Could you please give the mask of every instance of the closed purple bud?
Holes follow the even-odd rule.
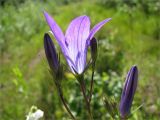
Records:
[[[58,58],[55,47],[53,43],[51,38],[50,38],[49,34],[45,33],[44,38],[44,46],[45,52],[48,62],[48,63],[50,67],[50,68],[54,73],[58,71],[59,63]]]
[[[133,66],[128,73],[127,77],[126,78],[125,85],[122,92],[120,104],[120,109],[119,107],[121,117],[124,118],[125,118],[130,114],[130,110],[132,105],[132,103],[134,96],[137,86],[138,78],[138,70],[137,66]]]
[[[91,41],[90,40],[91,53],[91,57],[93,62],[95,62],[97,57],[97,40],[93,37]]]

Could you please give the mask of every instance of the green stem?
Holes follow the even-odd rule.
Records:
[[[59,93],[60,98],[65,108],[73,120],[77,120],[76,119],[70,110],[64,99],[62,89],[61,91],[60,85],[56,85]]]
[[[83,76],[79,77],[82,79],[79,80],[78,78],[79,84],[80,82],[80,87],[85,101],[87,110],[88,112],[89,120],[93,120],[92,113],[91,114],[90,104],[86,94],[85,83],[84,85],[84,80]]]
[[[89,103],[91,102],[92,98],[93,89],[94,81],[93,76],[94,78],[94,69],[95,63],[93,63],[92,70],[92,74],[91,81],[90,90]]]

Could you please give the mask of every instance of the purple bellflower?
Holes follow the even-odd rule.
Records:
[[[90,30],[90,20],[88,16],[80,16],[71,21],[71,22],[66,31],[65,36],[63,33],[61,29],[50,15],[46,12],[44,12],[44,15],[48,24],[50,28],[52,33],[60,46],[66,60],[71,70],[74,74],[82,74],[84,71],[86,67],[86,63],[87,51],[90,44],[90,39],[91,41],[97,31],[106,23],[110,20],[112,19],[110,18],[106,19],[102,21],[96,25]]]
[[[131,107],[135,92],[137,87],[138,77],[138,70],[137,66],[133,66],[128,73],[127,77],[126,78],[125,84],[123,89],[121,97],[120,106],[119,111],[120,109],[120,115],[122,118],[126,118],[130,113],[130,111]]]

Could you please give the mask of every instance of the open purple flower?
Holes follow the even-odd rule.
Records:
[[[93,37],[96,32],[106,23],[110,20],[112,19],[110,18],[106,19],[96,25],[90,30],[90,20],[88,16],[80,16],[71,21],[71,22],[66,31],[65,36],[63,33],[61,29],[47,12],[44,12],[44,15],[49,26],[55,38],[60,46],[62,51],[71,70],[74,74],[82,74],[86,67],[86,63],[87,51],[89,44],[90,46],[90,41]]]
[[[120,104],[120,109],[119,107],[120,111],[120,114],[122,118],[128,117],[126,116],[129,115],[131,107],[135,92],[137,87],[138,77],[138,70],[137,66],[133,66],[128,73],[126,80],[125,85],[122,92]]]

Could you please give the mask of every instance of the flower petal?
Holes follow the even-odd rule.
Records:
[[[44,15],[47,22],[55,38],[61,47],[63,47],[61,45],[63,44],[64,47],[64,40],[65,38],[63,33],[61,29],[56,23],[52,17],[46,12],[44,12]]]
[[[74,68],[79,74],[79,72],[83,72],[83,70],[85,66],[86,59],[86,55],[82,55],[87,53],[83,53],[86,52],[86,42],[88,38],[90,29],[90,21],[89,17],[85,16],[81,16],[79,17],[78,17],[73,20],[72,21],[68,27],[68,28],[65,35],[66,40],[65,42],[67,45],[69,56],[71,60],[75,63],[73,64],[77,63],[76,66],[76,68]]]
[[[89,39],[90,40],[93,38],[95,33],[106,23],[111,20],[111,18],[107,18],[109,19],[106,19],[100,22],[93,27],[90,32]]]

